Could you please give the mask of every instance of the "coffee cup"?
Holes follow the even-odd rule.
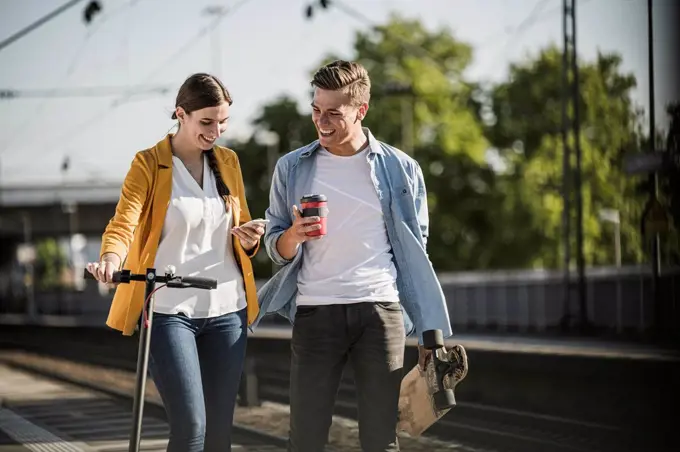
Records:
[[[300,201],[301,202],[302,216],[305,217],[312,217],[316,216],[320,218],[321,229],[309,232],[305,235],[310,236],[324,236],[327,232],[327,216],[328,212],[327,203],[327,196],[320,194],[310,194],[302,197]]]

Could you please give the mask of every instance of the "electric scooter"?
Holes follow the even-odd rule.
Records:
[[[142,314],[143,318],[140,327],[140,332],[136,376],[136,382],[133,409],[133,419],[132,432],[129,444],[129,452],[139,452],[140,448],[142,424],[142,418],[144,407],[144,397],[147,377],[153,310],[153,294],[158,290],[164,287],[173,288],[196,288],[208,290],[217,288],[217,280],[210,278],[183,276],[175,276],[175,267],[171,265],[167,267],[164,275],[158,275],[154,268],[147,269],[145,274],[135,274],[128,270],[113,273],[113,282],[127,284],[134,282],[146,282],[145,299]],[[94,276],[85,269],[84,275],[86,279],[95,280]]]

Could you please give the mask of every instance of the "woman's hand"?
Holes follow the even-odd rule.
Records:
[[[251,251],[258,243],[265,230],[264,226],[262,224],[255,222],[249,222],[237,227],[232,228],[232,234],[238,238],[242,247],[246,251]]]
[[[110,284],[113,284],[113,272],[118,271],[121,262],[119,256],[114,253],[106,253],[101,257],[101,262],[89,263],[87,265],[87,269],[98,281]]]

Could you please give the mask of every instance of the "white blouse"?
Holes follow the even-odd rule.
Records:
[[[182,313],[191,318],[215,317],[240,310],[246,307],[246,301],[243,277],[234,255],[231,230],[233,223],[232,211],[227,212],[224,201],[218,194],[215,177],[208,164],[207,157],[203,157],[203,189],[195,180],[179,158],[173,156],[172,192],[155,261],[155,267],[159,273],[164,272],[167,265],[175,266],[177,275],[217,278],[217,289],[211,290],[189,288],[185,289],[163,288],[155,293],[155,312],[166,314]]]

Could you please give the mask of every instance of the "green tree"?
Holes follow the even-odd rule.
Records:
[[[561,85],[562,54],[556,47],[548,47],[535,57],[511,66],[509,80],[494,87],[489,98],[494,118],[486,129],[486,135],[503,160],[506,169],[502,183],[506,194],[503,213],[507,226],[516,232],[516,240],[525,251],[526,265],[553,267],[561,266],[563,258],[562,232],[562,186]],[[580,144],[582,151],[582,177],[584,244],[586,263],[595,265],[610,264],[614,261],[613,233],[611,225],[602,222],[598,217],[600,209],[611,208],[620,210],[623,254],[624,262],[639,262],[643,255],[639,226],[644,199],[636,189],[636,182],[623,173],[623,155],[640,150],[641,138],[639,112],[632,103],[630,95],[637,82],[632,75],[621,73],[620,56],[599,54],[594,61],[579,61]],[[568,140],[573,150],[574,139],[571,134]],[[576,228],[572,222],[572,243]]]
[[[457,40],[448,29],[429,31],[419,22],[394,16],[388,23],[371,32],[357,34],[352,58],[364,64],[370,73],[373,89],[369,112],[365,123],[379,139],[413,153],[423,168],[428,188],[431,228],[429,254],[438,271],[508,266],[511,262],[510,255],[495,254],[497,219],[494,213],[501,205],[494,174],[483,159],[488,144],[473,109],[471,100],[473,85],[465,81],[462,74],[470,63],[472,54],[470,46]],[[280,155],[316,139],[316,133],[309,115],[300,113],[295,102],[287,98],[281,98],[266,106],[253,124],[257,129],[275,132],[280,137]],[[249,204],[254,215],[260,215],[268,205],[269,174],[267,170],[267,149],[252,137],[248,142],[231,144],[239,153],[243,168]],[[270,265],[263,251],[256,258],[256,273],[262,277],[268,275]],[[392,88],[408,86],[405,93]],[[336,57],[328,56],[320,65]]]
[[[482,163],[487,144],[474,112],[468,107],[473,87],[462,75],[471,62],[472,48],[467,44],[458,40],[448,28],[433,31],[427,30],[421,22],[393,15],[388,23],[370,32],[359,32],[356,37],[352,59],[359,61],[368,69],[372,84],[372,98],[365,124],[381,139],[406,151],[423,146],[433,146],[448,154],[461,154],[472,157],[475,162]],[[327,57],[321,64],[335,58]]]
[[[59,245],[56,239],[52,238],[47,238],[36,243],[36,277],[37,287],[42,290],[49,290],[61,287],[61,277],[66,265],[67,258],[64,252]]]
[[[561,136],[561,51],[551,46],[532,59],[510,67],[511,78],[487,92],[463,77],[472,57],[472,47],[456,38],[449,29],[428,30],[418,21],[392,16],[388,23],[366,32],[357,32],[352,59],[360,61],[370,72],[373,87],[370,108],[365,123],[379,139],[412,153],[423,169],[428,188],[431,228],[429,253],[437,271],[537,266],[556,267],[562,263]],[[580,63],[581,146],[583,151],[583,187],[586,260],[590,264],[612,263],[614,250],[612,226],[601,222],[597,216],[601,208],[619,209],[622,217],[622,239],[625,262],[639,261],[643,254],[639,229],[639,218],[643,203],[633,181],[621,172],[623,155],[640,149],[639,113],[629,99],[636,79],[620,70],[621,61],[617,55],[598,55],[595,61]],[[277,132],[280,140],[278,156],[316,138],[309,114],[302,114],[294,101],[283,97],[264,107],[254,124],[257,129]],[[232,146],[240,153],[252,212],[259,216],[268,206],[269,169],[267,148],[254,138]],[[263,269],[259,274],[266,277],[270,265],[265,256],[258,256],[256,264]],[[489,155],[496,155],[494,167],[489,164]],[[319,65],[336,58],[328,55]]]
[[[496,245],[505,239],[497,233],[498,219],[495,213],[501,206],[501,196],[496,185],[496,176],[484,159],[488,144],[471,103],[474,86],[462,76],[472,60],[472,47],[456,38],[450,29],[428,30],[420,21],[406,19],[393,15],[388,23],[368,32],[359,32],[356,36],[353,59],[362,63],[371,75],[372,96],[365,124],[377,138],[412,154],[422,167],[428,191],[430,222],[429,255],[437,271],[490,268],[511,265],[510,256],[495,253]],[[328,56],[320,65],[335,58]]]

